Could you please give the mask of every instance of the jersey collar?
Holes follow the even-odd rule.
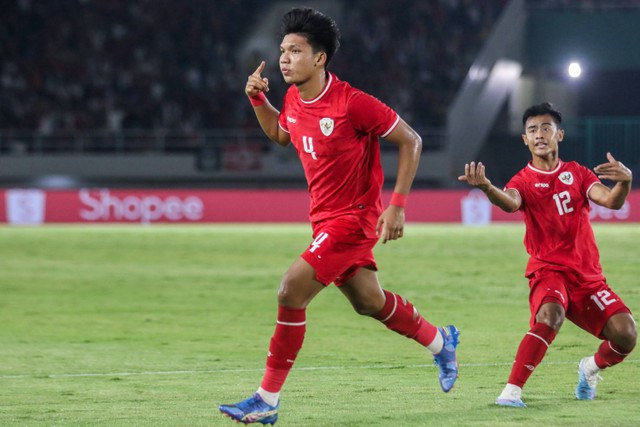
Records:
[[[537,168],[533,166],[531,162],[527,163],[527,167],[534,171],[538,173],[551,175],[555,173],[562,167],[563,163],[560,159],[557,166],[553,170],[549,171],[542,170]]]
[[[311,100],[307,101],[303,99],[300,96],[299,100],[305,104],[311,104],[321,99],[328,90],[333,80],[333,74],[329,72],[328,73],[328,80],[322,92],[315,98]]]

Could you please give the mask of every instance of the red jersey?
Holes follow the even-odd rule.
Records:
[[[320,95],[312,100],[301,100],[297,86],[293,85],[287,91],[279,118],[279,126],[290,134],[290,138],[301,160],[310,192],[310,220],[316,222],[344,215],[356,215],[374,225],[382,211],[381,191],[384,177],[381,165],[378,138],[388,135],[399,122],[399,116],[384,103],[338,79],[333,73],[327,73],[327,83]],[[370,227],[366,227],[367,234],[371,233]]]
[[[529,276],[540,268],[549,267],[559,270],[569,270],[578,276],[579,280],[588,282],[604,279],[599,259],[599,254],[590,222],[588,194],[592,186],[600,181],[591,170],[575,162],[566,162],[559,161],[558,166],[552,171],[539,170],[530,163],[513,177],[505,186],[505,190],[514,189],[519,192],[522,202],[520,209],[524,215],[526,230],[524,244],[530,256],[525,275]]]

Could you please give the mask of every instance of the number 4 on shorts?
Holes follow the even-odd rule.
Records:
[[[311,247],[309,251],[312,253],[319,248],[322,243],[328,236],[327,232],[322,232],[315,238],[311,245]]]

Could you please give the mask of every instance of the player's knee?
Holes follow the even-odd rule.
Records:
[[[278,290],[277,299],[280,306],[292,308],[305,308],[300,305],[304,305],[304,303],[295,290],[296,288],[292,282],[285,277],[282,281]]]
[[[633,347],[634,348],[635,348],[637,341],[637,331],[635,322],[631,328],[629,336],[630,336],[630,342]]]
[[[564,321],[564,317],[560,318],[547,318],[542,321],[537,322],[539,323],[543,323],[553,329],[556,333],[560,330],[562,326]]]
[[[536,315],[536,321],[539,323],[543,323],[545,324],[557,332],[559,331],[565,319],[565,312],[562,306],[558,304],[544,304]]]
[[[622,344],[623,350],[623,351],[627,353],[631,353],[634,349],[637,343],[637,333],[635,329],[634,328],[633,333],[632,333],[625,336],[624,343]]]
[[[637,341],[637,332],[636,328],[635,323],[629,322],[620,332],[616,337],[615,344],[618,349],[627,354],[631,352],[635,348]]]
[[[621,352],[627,354],[631,352],[635,348],[637,341],[637,331],[635,322],[630,314],[621,314],[619,315],[614,315],[607,323],[604,330],[604,336],[615,345],[616,349]]]
[[[281,306],[288,306],[287,302],[288,303],[290,299],[289,293],[286,288],[284,288],[281,286],[278,291],[277,297],[278,303]]]

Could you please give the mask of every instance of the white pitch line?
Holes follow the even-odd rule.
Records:
[[[49,374],[45,375],[35,374],[0,375],[0,379],[36,379],[47,378],[52,379],[67,378],[90,377],[110,377],[133,376],[174,375],[221,374],[229,373],[250,372],[262,372],[265,368],[245,368],[241,369],[225,369],[203,370],[150,371],[132,372],[90,373]],[[435,368],[434,364],[415,364],[413,365],[374,365],[352,366],[332,366],[298,367],[293,369],[300,371],[339,370],[362,369],[403,369],[426,368]],[[510,366],[512,362],[498,362],[494,363],[461,363],[459,367],[487,367]],[[577,365],[578,361],[559,361],[557,362],[542,362],[541,365]],[[640,359],[624,360],[624,364],[635,364],[640,362]]]

